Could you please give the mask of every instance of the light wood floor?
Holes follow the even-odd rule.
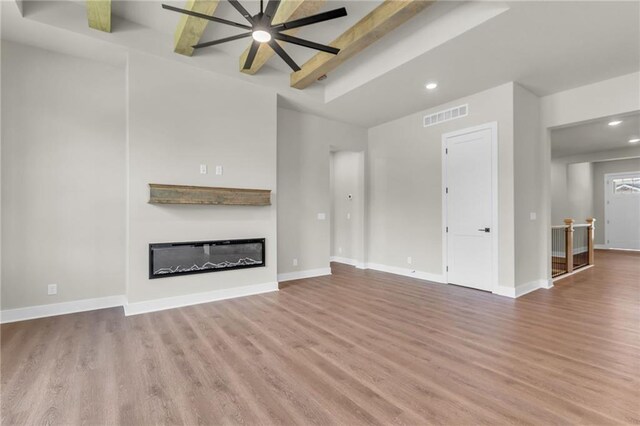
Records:
[[[459,287],[431,284],[388,274],[333,265],[334,276],[298,281],[275,293],[125,318],[119,308],[2,325],[1,393],[2,424],[343,424],[440,424],[459,425],[523,423],[528,424],[607,424],[640,422],[640,254],[597,251],[597,266],[556,283],[552,290],[540,290],[515,300]]]

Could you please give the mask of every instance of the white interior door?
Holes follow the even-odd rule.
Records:
[[[631,249],[640,250],[640,172],[623,174],[619,173],[605,175],[605,230],[606,246],[610,248]]]
[[[496,131],[494,126],[486,126],[470,131],[444,135],[445,153],[445,182],[446,218],[445,222],[447,279],[449,283],[490,291],[495,290],[494,281],[495,242],[496,223],[494,197],[496,173],[494,140]]]

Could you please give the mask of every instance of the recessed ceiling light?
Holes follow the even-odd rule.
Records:
[[[439,85],[435,82],[430,82],[425,85],[426,89],[431,90],[433,90],[437,88],[438,86]]]
[[[630,139],[629,142],[630,143],[635,143],[640,142],[640,138],[632,138],[634,139]]]
[[[271,35],[269,32],[262,30],[257,30],[252,32],[252,35],[253,39],[261,43],[268,42],[271,40]]]
[[[608,125],[611,126],[616,126],[622,123],[622,121],[620,120],[616,120],[609,122]]]

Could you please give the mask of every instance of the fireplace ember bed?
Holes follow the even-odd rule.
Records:
[[[215,272],[260,267],[265,267],[265,238],[261,239],[250,239],[163,243],[149,244],[149,279],[162,278],[182,275]]]

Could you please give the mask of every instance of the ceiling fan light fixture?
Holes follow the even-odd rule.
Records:
[[[265,9],[264,0],[260,0],[260,12],[253,16],[242,6],[239,0],[227,0],[237,10],[250,25],[248,25],[185,9],[178,8],[167,4],[162,4],[162,8],[190,16],[247,30],[246,32],[232,36],[196,44],[191,48],[198,49],[250,37],[254,38],[246,54],[246,58],[241,70],[251,70],[260,46],[265,43],[282,59],[287,63],[294,72],[302,70],[282,47],[279,42],[285,42],[336,55],[340,52],[339,48],[322,44],[299,38],[283,33],[289,30],[306,26],[347,16],[347,11],[344,7],[273,25],[273,18],[278,10],[281,0],[269,0]]]
[[[256,41],[263,43],[269,42],[272,38],[271,34],[267,31],[263,30],[256,30],[252,32],[252,38]]]

